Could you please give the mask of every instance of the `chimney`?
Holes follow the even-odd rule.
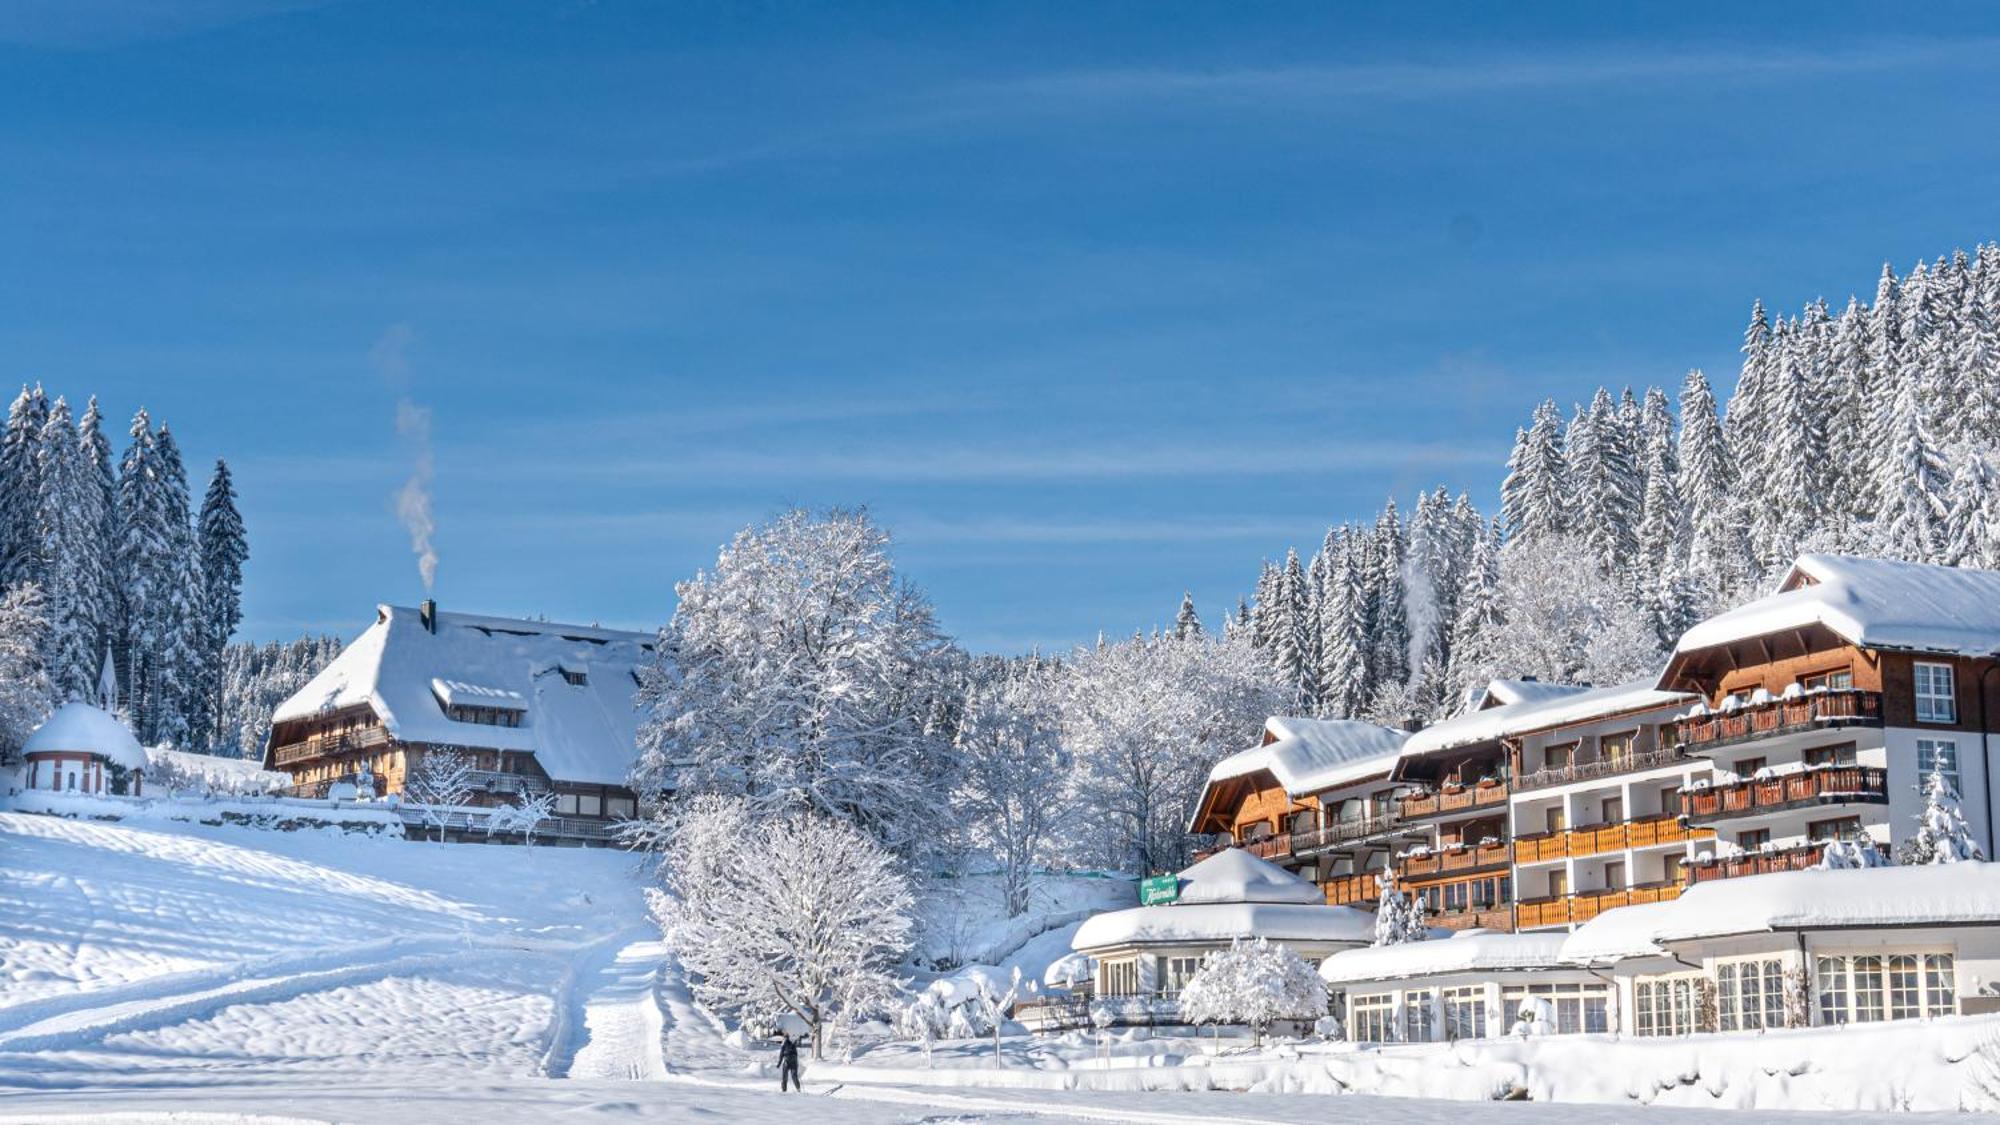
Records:
[[[425,599],[420,604],[419,611],[421,623],[426,630],[434,635],[437,631],[436,610],[436,603],[434,599]]]

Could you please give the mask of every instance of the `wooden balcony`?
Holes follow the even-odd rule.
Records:
[[[1291,835],[1282,833],[1244,842],[1240,845],[1252,855],[1265,859],[1283,858],[1292,854],[1291,844],[1292,840]]]
[[[1666,747],[1642,753],[1579,762],[1566,767],[1542,770],[1516,777],[1511,783],[1512,791],[1518,792],[1598,779],[1674,765],[1683,760],[1683,756],[1674,748]]]
[[[1854,689],[1844,689],[1806,694],[1675,721],[1672,735],[1685,751],[1699,752],[1780,735],[1846,727],[1878,727],[1883,724],[1881,693]]]
[[[1354,875],[1334,876],[1323,881],[1322,885],[1328,905],[1354,905],[1377,902],[1379,895],[1376,875],[1372,873]]]
[[[1508,931],[1514,929],[1514,910],[1511,904],[1499,905],[1426,915],[1425,922],[1430,925],[1452,930],[1461,930],[1475,928]]]
[[[1691,864],[1686,870],[1690,885],[1719,880],[1754,875],[1815,868],[1823,858],[1824,842],[1790,848],[1755,852],[1717,859],[1711,862]]]
[[[1447,789],[1411,795],[1400,800],[1400,817],[1405,820],[1445,815],[1465,810],[1494,806],[1504,806],[1508,798],[1508,787],[1504,784],[1493,782],[1454,789]]]
[[[275,764],[280,766],[313,758],[367,750],[387,745],[390,740],[386,728],[378,725],[358,728],[342,732],[311,735],[300,741],[277,747],[272,758]]]
[[[1886,804],[1888,800],[1885,769],[1871,766],[1838,766],[1809,769],[1803,772],[1685,792],[1681,796],[1683,815],[1692,821],[1708,822],[1791,809],[1847,804]]]
[[[1623,906],[1663,901],[1677,898],[1684,888],[1680,882],[1660,882],[1613,890],[1586,891],[1568,895],[1521,901],[1516,905],[1516,923],[1522,929],[1583,923],[1608,910]]]
[[[1422,855],[1409,856],[1398,861],[1398,875],[1404,879],[1416,879],[1471,872],[1494,867],[1506,867],[1512,862],[1513,854],[1509,845],[1503,841],[1489,844],[1445,848]]]
[[[1684,826],[1674,814],[1615,824],[1583,827],[1570,830],[1516,837],[1513,843],[1514,863],[1530,863],[1684,842],[1688,840],[1713,838],[1713,830]]]
[[[1291,855],[1307,855],[1322,851],[1331,850],[1359,841],[1398,833],[1409,828],[1400,817],[1392,814],[1337,821],[1324,827],[1291,833]]]

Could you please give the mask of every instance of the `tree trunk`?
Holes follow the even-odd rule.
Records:
[[[809,1024],[811,1044],[811,1056],[814,1061],[821,1061],[823,1057],[823,1023],[816,1012],[809,1020]]]

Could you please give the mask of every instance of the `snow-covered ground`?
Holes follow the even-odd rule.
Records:
[[[0,810],[0,1121],[102,1120],[535,1121],[643,1116],[753,1121],[793,1112],[769,1076],[769,1050],[742,1050],[695,1004],[645,913],[636,860],[617,851],[410,843],[325,829],[286,832],[178,821],[104,822]],[[944,1045],[933,1073],[903,1047],[881,1046],[849,1064],[807,1064],[815,1121],[829,1122],[1058,1118],[1129,1121],[1321,1121],[1335,1085],[1301,1075],[1333,1073],[1330,1058],[1239,1060],[1272,1082],[1210,1081],[1228,1066],[1170,1059],[1162,1044],[1128,1040],[1098,1079],[1082,1082],[1094,1044],[1011,1040],[1008,1070],[994,1072],[976,1044]],[[1062,951],[1066,925],[1010,950],[1001,935],[966,943],[998,970],[1036,967]],[[1343,1097],[1338,1110],[1395,1125],[1464,1111],[1432,1100]],[[1104,882],[1053,888],[1042,927],[1097,899],[1129,893],[1129,885]],[[1605,1121],[1605,1105],[1482,1107],[1527,1122]],[[1771,1115],[1641,1109],[1624,1102],[1617,1114],[1653,1121],[1765,1121]],[[1043,1088],[968,1088],[993,1080],[1039,1082]],[[975,922],[963,931],[991,935],[1001,928]]]

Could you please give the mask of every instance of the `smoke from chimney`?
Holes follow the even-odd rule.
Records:
[[[435,468],[431,437],[431,411],[414,400],[411,394],[408,352],[415,335],[407,324],[395,324],[383,332],[371,351],[371,360],[397,396],[395,427],[398,435],[411,454],[411,474],[396,494],[396,515],[408,533],[426,594],[433,591],[438,560],[434,539],[436,526],[433,514],[431,489]]]

